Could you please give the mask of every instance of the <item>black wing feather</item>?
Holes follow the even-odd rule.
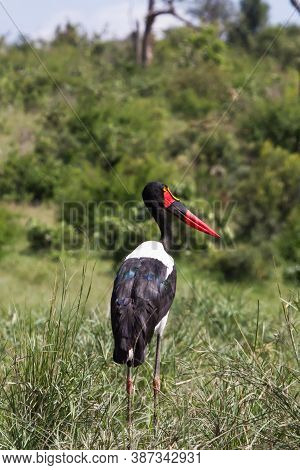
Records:
[[[176,288],[176,271],[175,266],[171,274],[166,278],[167,272],[167,268],[161,261],[151,258],[128,258],[121,266],[117,274],[114,284],[111,301],[111,317],[113,334],[115,342],[114,354],[113,357],[115,362],[122,364],[128,362],[128,351],[133,348],[134,354],[133,366],[137,366],[144,362],[145,358],[145,350],[147,345],[151,340],[156,326],[168,312],[174,299]]]

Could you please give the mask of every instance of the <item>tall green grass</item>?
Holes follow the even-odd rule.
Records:
[[[245,305],[237,295],[216,285],[205,285],[192,285],[189,296],[177,297],[164,338],[162,360],[162,390],[160,395],[159,424],[155,436],[152,429],[152,369],[154,358],[154,341],[151,345],[146,364],[134,370],[135,388],[133,410],[132,447],[142,449],[153,448],[257,449],[297,449],[300,443],[299,370],[298,358],[299,336],[298,329],[300,300],[294,293],[288,300],[278,298],[278,310],[272,318],[268,317],[255,305]],[[112,338],[109,318],[106,312],[87,310],[86,305],[91,289],[98,289],[87,276],[87,269],[84,265],[79,293],[74,299],[70,294],[72,280],[68,280],[64,271],[56,280],[48,307],[37,310],[15,308],[2,313],[0,392],[0,449],[126,449],[128,444],[126,416],[125,369],[112,363]]]

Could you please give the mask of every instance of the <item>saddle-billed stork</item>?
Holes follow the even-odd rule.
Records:
[[[161,233],[161,241],[147,241],[138,246],[134,251],[127,256],[119,268],[114,284],[111,301],[111,319],[114,342],[113,359],[117,364],[127,364],[128,420],[131,424],[131,396],[133,391],[132,368],[140,365],[144,362],[146,349],[154,334],[157,334],[156,350],[153,382],[154,404],[154,427],[156,420],[156,412],[157,396],[160,389],[160,360],[161,338],[167,322],[169,311],[175,295],[176,287],[176,270],[173,258],[168,253],[171,243],[171,219],[173,215],[177,217],[191,227],[214,237],[221,238],[218,234],[192,213],[173,195],[168,186],[159,182],[150,182],[145,187],[142,194],[145,205],[157,223]]]

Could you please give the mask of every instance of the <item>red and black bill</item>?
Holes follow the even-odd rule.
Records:
[[[218,234],[210,227],[185,207],[179,200],[180,199],[175,198],[169,189],[164,191],[164,207],[171,212],[181,220],[189,226],[199,231],[207,234],[216,238],[221,238],[219,234]]]

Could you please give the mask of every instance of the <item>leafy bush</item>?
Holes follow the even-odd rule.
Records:
[[[35,251],[44,250],[51,250],[74,249],[81,248],[82,244],[81,236],[72,226],[65,223],[61,223],[54,227],[50,227],[44,224],[34,221],[29,227],[27,231],[27,238],[31,250]]]
[[[212,25],[203,25],[200,31],[192,30],[188,28],[180,28],[172,29],[166,32],[166,37],[157,47],[158,58],[161,60],[171,59],[177,61],[181,66],[196,65],[205,62],[220,65],[224,60],[226,49],[226,44],[219,37],[219,29]]]
[[[298,25],[290,25],[283,29],[279,26],[275,26],[269,27],[260,32],[257,37],[253,48],[259,57],[268,49],[268,54],[275,58],[279,61],[282,67],[289,67],[293,66],[299,68],[300,33],[300,29]],[[277,38],[270,49],[269,46],[274,39],[275,36]]]
[[[30,246],[31,249],[35,251],[51,248],[52,238],[51,229],[47,226],[36,223],[33,223],[29,228],[27,232],[27,238],[29,242]]]
[[[261,279],[268,276],[268,268],[262,259],[262,256],[258,250],[255,250],[250,247],[237,247],[237,248],[224,251],[214,252],[213,261],[211,268],[214,271],[218,271],[226,281],[241,281],[255,279]]]
[[[255,241],[265,240],[269,237],[277,234],[280,230],[287,219],[292,208],[299,204],[300,159],[297,153],[293,154],[279,147],[274,148],[270,142],[266,142],[261,149],[260,153],[256,160],[249,169],[248,173],[238,184],[236,190],[236,197],[239,202],[238,207],[238,220],[240,236],[246,239],[251,236]]]
[[[16,201],[29,200],[34,202],[52,198],[54,194],[54,188],[58,185],[60,177],[60,163],[48,156],[28,155],[22,156],[13,153],[3,165],[0,175],[0,196],[7,196]]]
[[[266,99],[255,101],[253,106],[249,105],[250,108],[244,118],[241,119],[241,133],[243,138],[259,147],[267,140],[271,141],[275,147],[279,146],[291,152],[295,152],[299,151],[300,136],[299,135],[300,109],[300,104],[298,99],[287,100],[284,96],[284,100],[278,100],[266,101]]]

